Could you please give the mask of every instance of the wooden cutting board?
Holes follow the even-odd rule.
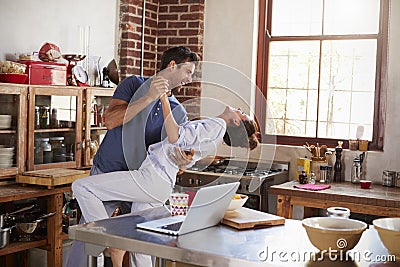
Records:
[[[77,179],[91,175],[89,171],[61,168],[54,168],[52,169],[48,169],[24,172],[22,175],[17,175],[16,182],[24,184],[30,184],[47,186],[49,189],[54,188],[54,186],[62,185],[71,183]]]
[[[253,228],[257,226],[264,226],[283,225],[285,222],[285,218],[275,215],[255,210],[243,207],[234,211],[229,211],[225,213],[224,217],[221,222],[226,225],[239,229],[246,229]]]

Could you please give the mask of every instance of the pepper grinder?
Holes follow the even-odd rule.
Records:
[[[341,158],[343,149],[342,147],[343,141],[338,141],[338,145],[335,149],[336,153],[336,160],[334,166],[334,181],[337,182],[341,182],[342,180],[342,167]]]

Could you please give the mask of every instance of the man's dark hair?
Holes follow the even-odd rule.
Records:
[[[161,62],[161,66],[160,70],[164,70],[173,59],[177,63],[175,64],[180,64],[186,62],[190,62],[199,61],[199,56],[194,52],[193,52],[188,48],[184,46],[179,46],[175,47],[172,47],[165,51],[162,55]]]

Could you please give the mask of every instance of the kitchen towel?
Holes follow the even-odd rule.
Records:
[[[295,188],[303,189],[307,190],[318,191],[328,189],[332,186],[328,185],[324,185],[308,184],[303,184],[301,185],[294,185]]]

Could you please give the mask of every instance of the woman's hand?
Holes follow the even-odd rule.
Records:
[[[192,162],[194,151],[193,149],[190,149],[190,151],[186,151],[178,147],[174,147],[174,153],[171,153],[170,155],[170,159],[178,166],[181,171],[178,174],[182,173],[186,168],[186,166]]]

